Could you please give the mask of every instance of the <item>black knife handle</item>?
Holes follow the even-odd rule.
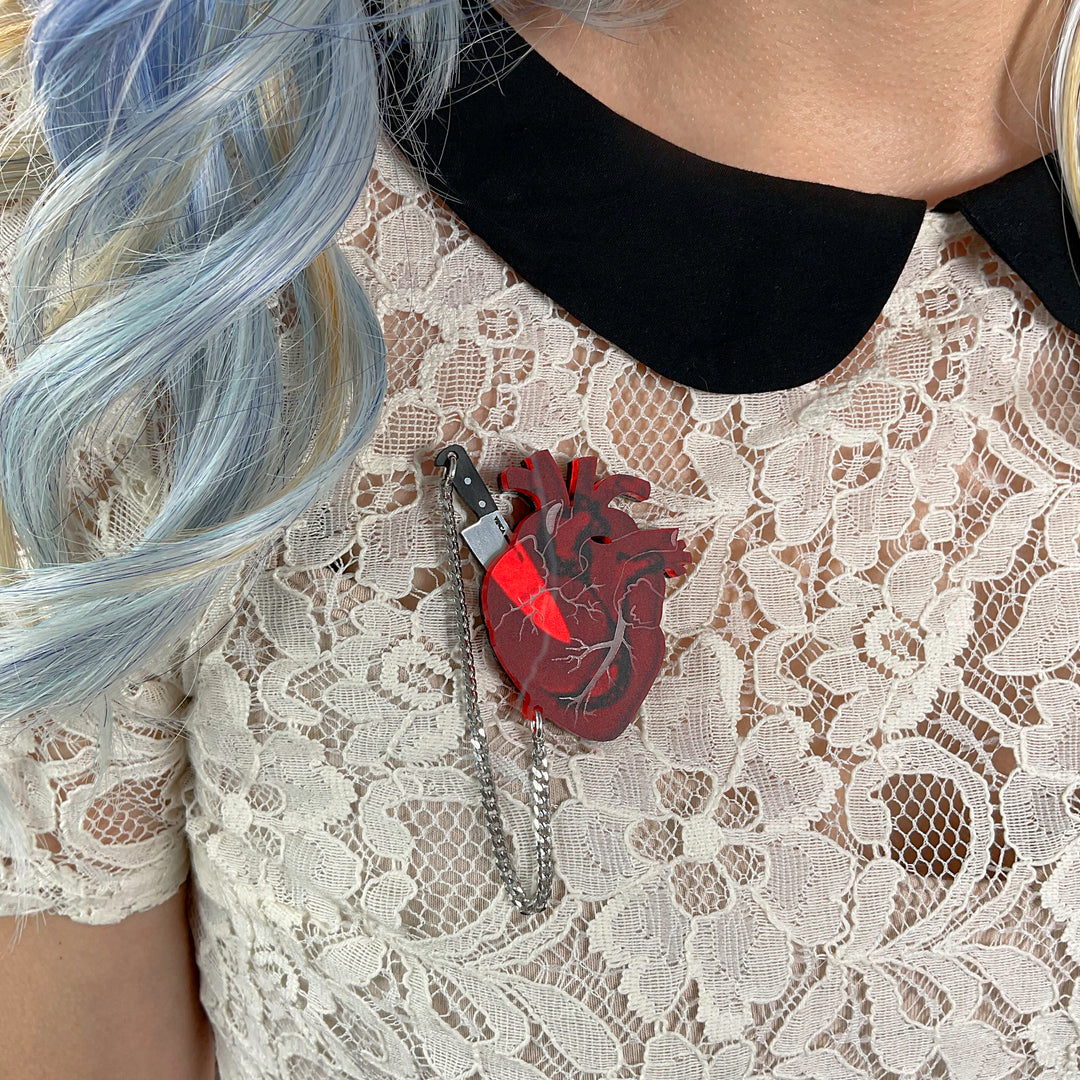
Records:
[[[435,460],[436,467],[449,468],[451,457],[457,458],[453,483],[456,493],[478,518],[496,511],[496,504],[464,448],[458,444],[449,444],[437,453]]]

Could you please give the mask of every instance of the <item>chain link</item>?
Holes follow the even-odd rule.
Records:
[[[548,764],[543,719],[539,709],[535,710],[531,723],[532,747],[529,774],[529,791],[537,864],[537,887],[532,897],[525,891],[514,867],[497,798],[497,789],[491,765],[485,726],[480,715],[468,611],[463,580],[459,538],[454,510],[453,486],[458,456],[450,453],[440,490],[450,572],[453,585],[466,697],[466,735],[473,754],[480,784],[482,805],[499,875],[512,902],[518,911],[527,915],[543,911],[551,900],[553,864]]]

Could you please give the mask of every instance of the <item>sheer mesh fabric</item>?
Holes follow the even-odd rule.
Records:
[[[751,396],[705,395],[662,380],[572,319],[501,263],[387,150],[340,240],[379,310],[389,343],[390,392],[376,436],[327,500],[290,529],[250,584],[223,589],[195,633],[177,685],[187,738],[168,744],[177,761],[133,750],[121,765],[158,828],[117,826],[130,859],[103,864],[92,829],[57,830],[46,806],[64,808],[86,767],[45,747],[17,747],[2,776],[47,771],[52,802],[27,800],[27,820],[45,842],[39,881],[0,880],[1,892],[107,922],[161,898],[148,868],[190,848],[203,1000],[215,1028],[222,1080],[641,1078],[645,1080],[976,1078],[1077,1075],[1076,959],[1080,953],[1080,453],[1078,344],[958,214],[928,214],[892,297],[859,347],[826,377],[801,389]],[[679,528],[695,562],[667,591],[667,662],[637,721],[615,742],[591,745],[551,731],[556,882],[551,910],[523,918],[497,885],[467,746],[432,454],[447,441],[466,445],[487,481],[535,450],[599,457],[601,472],[632,472],[652,482],[650,501],[624,507],[644,525]],[[523,866],[529,867],[529,822],[523,799],[529,740],[512,690],[485,644],[476,651],[481,697],[506,816]],[[473,566],[466,584],[482,643]]]
[[[0,779],[28,836],[29,862],[19,858],[18,848],[0,849],[0,915],[29,915],[52,911],[86,924],[109,924],[165,901],[179,889],[189,871],[181,792],[188,775],[182,736],[170,733],[160,723],[176,717],[184,696],[170,678],[149,679],[111,709],[114,723],[113,764],[97,784],[100,714],[97,710],[51,716],[14,738],[8,733],[0,742]]]

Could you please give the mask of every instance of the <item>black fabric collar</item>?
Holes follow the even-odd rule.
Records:
[[[1069,252],[1080,253],[1080,239],[1063,200],[1056,158],[1052,153],[929,210],[925,202],[776,177],[715,163],[669,143],[613,112],[552,67],[489,6],[480,6],[475,37],[465,47],[459,81],[442,106],[401,148],[472,231],[524,278],[590,328],[654,370],[684,385],[713,392],[746,393],[790,388],[814,380],[838,365],[868,332],[894,288],[927,213],[960,211],[1000,257],[1028,284],[1056,319],[1080,333],[1080,289]]]

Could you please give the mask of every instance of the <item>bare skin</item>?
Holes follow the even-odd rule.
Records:
[[[186,909],[186,886],[164,903],[112,925],[84,925],[54,914],[28,920],[18,936],[16,918],[0,916],[0,1077],[21,1080],[213,1080],[215,1069],[213,1034],[198,998],[198,978]]]
[[[516,14],[497,5],[518,32],[550,63],[610,108],[661,137],[707,158],[763,173],[936,202],[1029,162],[1051,148],[1047,124],[1049,69],[1065,0],[682,0],[658,22],[611,36],[540,7]]]

